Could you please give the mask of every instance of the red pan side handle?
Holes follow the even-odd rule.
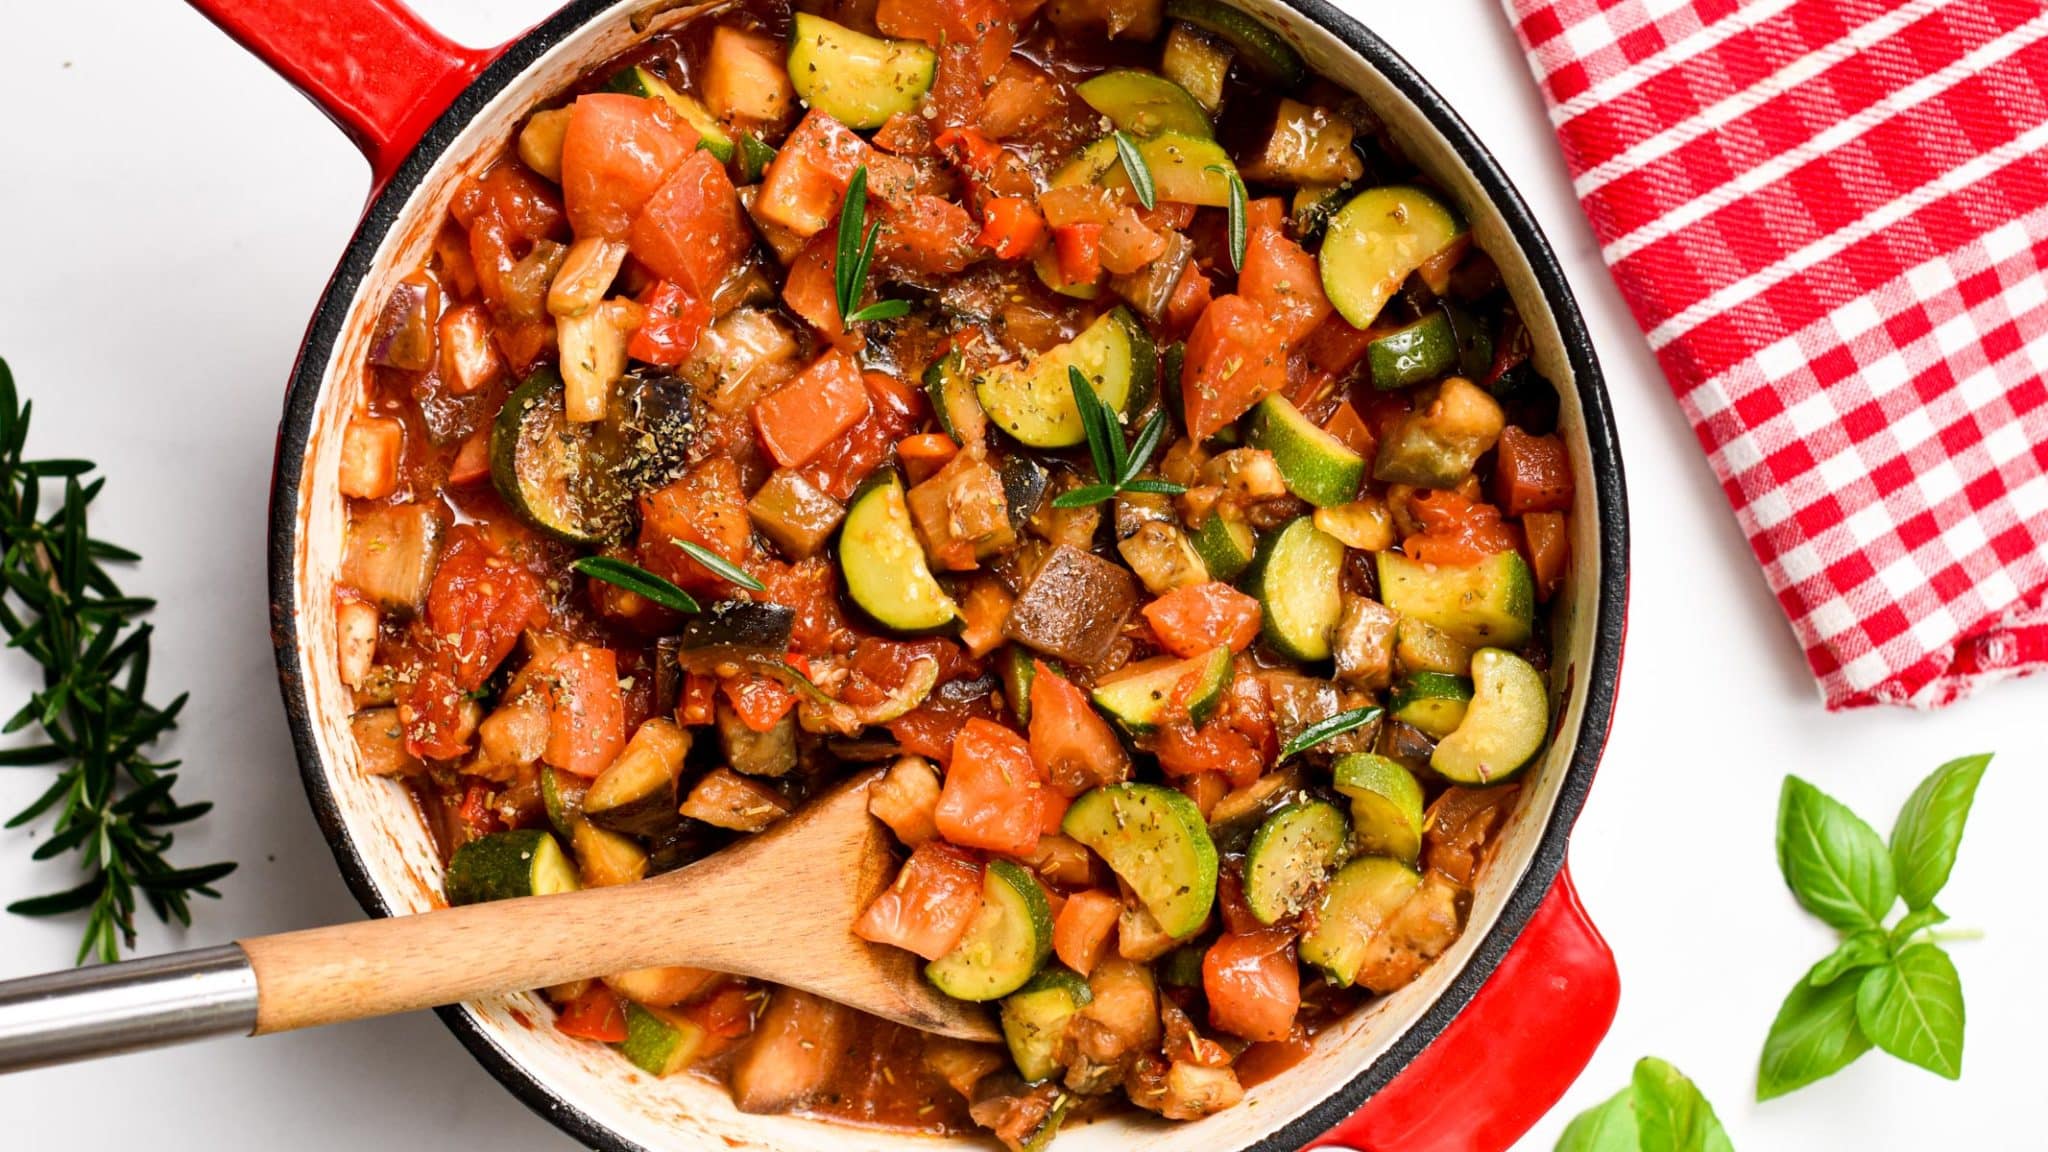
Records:
[[[1587,1064],[1613,1020],[1619,997],[1618,973],[1611,952],[1583,908],[1566,869],[1494,973],[1445,1031],[1384,1089],[1310,1147],[1356,1149],[1360,1152],[1504,1152],[1557,1102]]]
[[[314,101],[349,137],[370,161],[376,186],[382,186],[431,124],[499,51],[466,47],[443,37],[398,0],[187,0],[198,11]]]

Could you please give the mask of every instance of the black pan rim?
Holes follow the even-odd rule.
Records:
[[[1590,662],[1578,678],[1586,695],[1579,739],[1555,804],[1528,867],[1463,969],[1426,1012],[1360,1074],[1314,1106],[1247,1148],[1244,1152],[1291,1152],[1335,1126],[1387,1083],[1445,1029],[1492,974],[1550,889],[1565,860],[1570,833],[1590,788],[1608,734],[1619,678],[1627,596],[1627,503],[1622,461],[1604,381],[1576,299],[1543,231],[1496,161],[1447,102],[1382,40],[1326,0],[1276,0],[1329,32],[1373,67],[1441,133],[1496,207],[1530,264],[1557,323],[1575,378],[1593,467],[1602,567]],[[291,376],[277,442],[270,507],[268,570],[272,639],[286,713],[309,804],[352,894],[375,918],[393,914],[373,882],[368,865],[343,824],[322,764],[298,654],[294,577],[303,462],[317,411],[321,382],[358,289],[409,198],[471,120],[546,51],[615,5],[616,0],[575,0],[510,44],[441,114],[385,186],[377,191],[320,299]],[[584,1145],[605,1152],[649,1152],[574,1106],[488,1035],[469,1011],[454,1005],[436,1011],[478,1062],[529,1108]]]

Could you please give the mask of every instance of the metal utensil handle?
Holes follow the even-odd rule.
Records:
[[[218,1036],[251,1034],[257,1020],[259,986],[248,958],[237,944],[0,982],[0,1074]]]

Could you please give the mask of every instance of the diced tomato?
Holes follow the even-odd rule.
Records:
[[[1246,206],[1245,219],[1247,230],[1278,230],[1282,228],[1287,213],[1284,201],[1278,197],[1262,197],[1248,202]]]
[[[1182,389],[1189,435],[1199,441],[1215,435],[1266,396],[1281,389],[1287,384],[1286,347],[1267,329],[1265,310],[1240,296],[1230,295],[1216,298],[1201,315],[1189,337],[1182,374]]]
[[[1566,515],[1561,512],[1533,512],[1522,517],[1521,522],[1538,599],[1546,602],[1560,590],[1568,567],[1570,550]]]
[[[412,756],[428,760],[448,760],[457,758],[468,750],[470,735],[465,729],[471,727],[464,717],[467,694],[448,673],[431,667],[420,671],[412,683],[401,688],[397,702],[399,719],[403,730],[406,749]]]
[[[1480,788],[1452,786],[1436,799],[1425,812],[1424,857],[1425,870],[1439,872],[1459,886],[1470,887],[1487,854],[1488,845],[1513,810],[1520,789],[1518,784]]]
[[[976,256],[974,245],[979,229],[965,207],[945,197],[920,194],[905,198],[897,204],[877,203],[875,214],[881,225],[874,256],[876,268],[930,276],[950,275],[965,270]]]
[[[1210,1023],[1217,1029],[1258,1043],[1283,1041],[1291,1034],[1300,1003],[1299,970],[1294,957],[1292,933],[1283,930],[1266,929],[1249,935],[1226,934],[1212,944],[1203,959],[1203,983],[1210,1010]]]
[[[841,197],[857,169],[870,160],[874,152],[865,140],[827,114],[813,108],[784,141],[766,171],[755,208],[764,218],[809,239],[832,225]]]
[[[1496,499],[1508,516],[1522,516],[1534,512],[1561,512],[1570,508],[1574,491],[1569,455],[1562,439],[1555,435],[1534,436],[1510,424],[1501,433],[1497,447],[1494,490]]]
[[[577,236],[624,240],[645,205],[674,170],[693,153],[699,134],[659,100],[614,93],[591,93],[575,101],[563,140],[561,185],[568,216]]]
[[[685,727],[711,724],[715,718],[715,698],[719,683],[717,677],[705,673],[685,672],[677,707],[677,723]]]
[[[1368,460],[1374,459],[1377,449],[1377,438],[1348,400],[1341,403],[1323,425],[1324,429],[1355,453]]]
[[[622,1043],[627,1037],[624,1002],[603,982],[594,981],[582,994],[557,1009],[556,1030],[568,1036],[607,1043]]]
[[[828,229],[809,240],[791,263],[784,281],[782,293],[784,301],[791,311],[811,324],[835,346],[848,349],[857,348],[862,341],[846,331],[837,301],[836,268],[837,229]]]
[[[644,567],[690,591],[721,595],[729,589],[729,583],[697,562],[680,548],[682,541],[698,544],[739,565],[748,559],[752,528],[746,512],[737,463],[729,456],[715,456],[694,467],[680,479],[640,497],[641,528],[639,536],[639,556]]]
[[[939,471],[958,454],[959,446],[950,435],[942,432],[913,435],[899,442],[897,452],[910,484],[915,486]]]
[[[1071,894],[1054,922],[1053,948],[1060,961],[1075,972],[1087,977],[1108,949],[1123,906],[1116,895],[1096,889],[1088,889]]]
[[[759,438],[772,457],[784,467],[801,467],[869,414],[870,399],[857,362],[845,351],[829,350],[803,372],[754,405],[753,415]]]
[[[1174,589],[1145,606],[1142,613],[1163,646],[1176,655],[1191,659],[1223,644],[1240,653],[1258,634],[1262,612],[1258,600],[1221,582],[1213,581]]]
[[[1403,552],[1427,564],[1465,565],[1479,562],[1489,555],[1518,549],[1519,541],[1515,527],[1502,521],[1500,509],[1492,504],[1474,502],[1454,490],[1428,490],[1410,497],[1408,507],[1423,529],[1403,542]]]
[[[756,998],[746,984],[734,980],[719,984],[717,990],[682,1009],[682,1014],[714,1036],[730,1041],[745,1036],[752,1030]]]
[[[1002,147],[981,132],[971,127],[948,128],[936,137],[933,143],[957,165],[965,170],[967,174],[977,176],[987,171],[996,164],[1003,151]]]
[[[842,502],[850,497],[854,489],[890,456],[897,442],[915,428],[922,419],[925,412],[918,394],[901,381],[884,373],[868,372],[861,375],[872,407],[869,415],[818,453],[815,459],[802,470],[803,477]]]
[[[427,621],[458,688],[465,692],[478,688],[511,651],[523,629],[545,625],[547,618],[540,582],[531,572],[499,554],[473,524],[454,527],[434,574],[427,602]]]
[[[1095,787],[1120,782],[1130,775],[1129,759],[1108,722],[1093,707],[1086,693],[1041,661],[1035,661],[1030,693],[1031,715],[1029,740],[1031,756],[1053,789],[1065,797],[1075,797]]]
[[[639,297],[645,319],[628,341],[628,355],[637,361],[668,367],[679,366],[694,348],[712,317],[709,307],[679,284],[666,280],[657,280],[649,285]]]
[[[1316,260],[1275,226],[1252,227],[1248,233],[1245,262],[1238,279],[1238,293],[1265,313],[1277,338],[1291,345],[1308,337],[1333,311],[1324,293]]]
[[[1205,819],[1209,818],[1217,805],[1231,790],[1230,780],[1218,771],[1202,771],[1180,778],[1177,782],[1178,789],[1193,802]]]
[[[781,682],[764,675],[744,673],[721,681],[721,690],[733,707],[734,714],[753,732],[769,732],[795,705],[795,694]]]
[[[564,212],[558,193],[542,179],[518,164],[502,163],[493,166],[480,178],[459,188],[450,212],[464,228],[474,228],[483,221],[494,220],[504,227],[504,235],[529,242],[545,238],[563,238]]]
[[[881,0],[874,12],[877,26],[885,35],[918,39],[936,48],[952,44],[971,45],[978,75],[985,82],[994,78],[1007,60],[1016,39],[1016,27],[1007,0]]]
[[[1018,856],[1029,855],[1040,839],[1046,788],[1025,739],[1003,726],[978,717],[968,719],[954,739],[935,819],[941,837],[955,844]]]
[[[938,639],[899,641],[863,636],[847,664],[847,676],[838,693],[843,702],[859,707],[876,705],[889,698],[909,681],[914,670],[925,661],[936,661],[939,666],[938,679],[945,680],[956,665],[956,647],[950,640]]]
[[[1223,774],[1232,787],[1244,787],[1257,779],[1264,769],[1264,758],[1248,738],[1230,725],[1213,720],[1199,729],[1184,720],[1162,725],[1152,737],[1153,750],[1163,771],[1170,777],[1183,777],[1210,772]]]
[[[558,331],[553,319],[514,324],[498,323],[493,330],[493,340],[516,375],[525,375],[538,363],[554,359],[556,355]]]
[[[1045,230],[1043,219],[1034,203],[1026,197],[993,197],[983,205],[985,223],[976,243],[991,250],[1001,260],[1017,260],[1030,255],[1042,240]]]
[[[1163,254],[1168,246],[1165,236],[1147,226],[1138,211],[1125,204],[1104,227],[1101,237],[1100,254],[1102,266],[1114,276],[1136,272]]]
[[[618,678],[616,656],[610,649],[580,645],[554,659],[546,678],[551,691],[548,741],[542,756],[549,765],[592,778],[612,763],[627,740],[624,701]]]
[[[487,425],[474,433],[464,441],[450,465],[449,482],[452,486],[462,486],[478,483],[488,478],[491,470],[490,451],[492,429]]]
[[[1375,336],[1371,333],[1354,327],[1333,309],[1309,336],[1304,346],[1306,357],[1311,365],[1340,379],[1348,375],[1366,356]]]
[[[955,40],[938,48],[938,62],[933,81],[920,112],[929,115],[934,124],[943,128],[963,127],[979,121],[986,86],[979,46],[971,41]]]
[[[885,726],[905,751],[943,764],[950,758],[955,739],[971,714],[963,709],[948,707],[940,703],[926,703]]]
[[[1190,261],[1177,282],[1168,300],[1165,316],[1168,325],[1175,330],[1185,331],[1195,324],[1212,302],[1211,283],[1207,275],[1201,271],[1194,261]]]
[[[1244,896],[1241,867],[1233,865],[1219,869],[1217,883],[1217,905],[1225,934],[1251,934],[1268,927],[1253,914]]]
[[[949,952],[965,933],[980,908],[983,882],[983,866],[966,852],[935,840],[916,846],[891,885],[878,895],[854,925],[853,933],[871,942],[903,948],[932,961]]]
[[[1270,763],[1278,756],[1279,745],[1273,724],[1271,704],[1264,679],[1244,663],[1239,663],[1235,668],[1232,682],[1227,691],[1218,719],[1242,735],[1263,760]]]
[[[1050,228],[1059,272],[1066,285],[1085,285],[1094,283],[1101,276],[1100,240],[1104,225],[1097,223],[1075,223]]]
[[[629,247],[633,255],[659,275],[683,285],[700,300],[710,300],[752,246],[752,233],[725,167],[707,151],[698,150],[677,167],[648,202],[632,226]]]

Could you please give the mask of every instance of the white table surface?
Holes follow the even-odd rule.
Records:
[[[1547,1150],[1571,1115],[1611,1094],[1645,1052],[1671,1059],[1702,1084],[1742,1150],[2043,1147],[2035,1118],[2048,999],[2036,971],[2048,944],[2039,891],[2048,681],[2008,684],[1941,714],[1823,712],[1792,639],[1578,214],[1536,91],[1495,0],[1351,0],[1347,3],[1459,107],[1528,198],[1558,249],[1589,319],[1619,416],[1634,512],[1633,596],[1626,679],[1604,769],[1575,835],[1574,874],[1620,960],[1624,989],[1618,1020],[1586,1076],[1522,1146]],[[142,948],[154,952],[358,917],[305,804],[280,710],[265,625],[263,547],[267,482],[283,384],[314,301],[354,225],[367,182],[364,163],[309,104],[183,5],[155,0],[60,4],[0,3],[0,351],[37,405],[34,451],[97,458],[111,478],[94,528],[148,557],[126,587],[161,599],[154,676],[158,698],[193,691],[173,751],[185,759],[184,795],[215,800],[217,812],[180,839],[179,860],[243,863],[186,934],[147,927]],[[1987,938],[1954,947],[1970,1007],[1965,1078],[1954,1085],[1874,1054],[1832,1081],[1763,1107],[1751,1103],[1758,1048],[1784,991],[1832,942],[1783,892],[1772,858],[1774,808],[1783,773],[1799,771],[1885,827],[1916,780],[1950,755],[1996,750],[1944,908]],[[233,1040],[0,1079],[1,1146],[13,1149],[559,1149],[569,1141],[507,1096],[430,1015],[255,1041]],[[552,0],[421,0],[419,7],[463,40],[491,43],[547,14]],[[69,964],[79,924],[0,917],[0,978]],[[30,865],[31,835],[0,832],[0,903],[71,884],[63,864]],[[0,770],[0,809],[9,815],[44,787],[45,770]],[[0,652],[0,702],[27,691],[27,661]]]

